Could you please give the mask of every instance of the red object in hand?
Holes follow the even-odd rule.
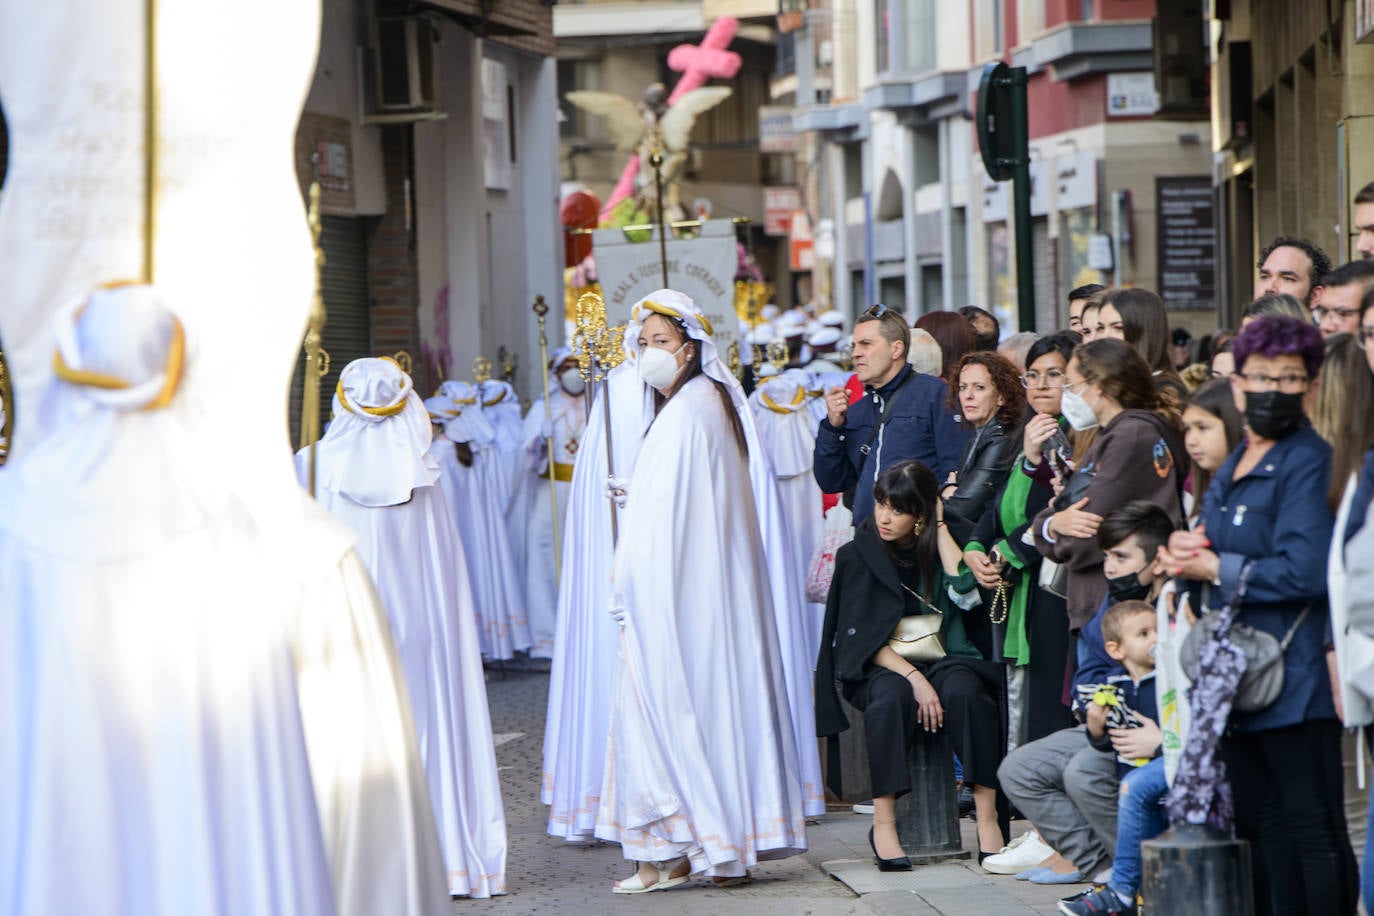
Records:
[[[586,191],[578,190],[570,193],[563,200],[560,207],[560,222],[564,228],[565,248],[565,267],[573,267],[582,262],[592,250],[592,237],[588,234],[574,234],[569,230],[596,228],[601,204],[597,197]]]

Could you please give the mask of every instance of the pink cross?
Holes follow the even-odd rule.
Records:
[[[687,93],[703,86],[709,78],[731,79],[741,67],[741,55],[727,50],[738,29],[738,20],[732,17],[721,17],[710,26],[699,46],[687,44],[679,45],[670,51],[667,60],[670,69],[682,73],[667,102],[670,106]],[[638,156],[631,156],[600,214],[600,219],[606,220],[615,206],[633,193],[634,183],[640,164]]]
[[[676,84],[668,101],[670,106],[683,95],[704,85],[708,78],[730,79],[736,75],[741,65],[741,58],[739,54],[726,50],[737,32],[738,20],[731,17],[723,17],[716,20],[709,28],[699,46],[687,44],[680,45],[671,50],[667,59],[669,68],[683,74]]]

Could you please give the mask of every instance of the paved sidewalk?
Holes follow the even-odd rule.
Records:
[[[821,863],[849,860],[872,864],[866,836],[871,820],[846,811],[832,812],[809,823],[806,855],[758,865],[752,885],[726,890],[715,889],[705,879],[662,893],[618,897],[610,892],[612,881],[632,873],[616,846],[567,844],[544,833],[547,811],[538,800],[548,673],[509,667],[504,671],[489,671],[487,685],[509,834],[508,875],[509,895],[485,901],[456,900],[454,914],[475,912],[596,914],[711,914],[715,916],[898,914],[905,916],[1016,916],[1057,913],[1056,900],[1085,886],[1041,887],[983,873],[972,860],[917,867],[912,873],[882,876],[882,888],[859,896],[826,873]],[[965,848],[977,849],[972,821],[963,820]],[[1024,821],[1013,823],[1016,834],[1027,828]]]

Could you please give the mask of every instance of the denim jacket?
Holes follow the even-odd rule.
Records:
[[[1252,564],[1237,620],[1282,639],[1307,604],[1313,610],[1299,628],[1284,657],[1284,687],[1278,699],[1266,709],[1251,713],[1232,713],[1231,728],[1242,733],[1286,727],[1311,720],[1336,717],[1325,655],[1330,622],[1326,595],[1328,554],[1334,519],[1327,503],[1332,457],[1331,447],[1309,425],[1277,442],[1250,473],[1239,480],[1232,480],[1245,445],[1240,446],[1219,470],[1204,499],[1199,518],[1220,560],[1219,586],[1210,589],[1208,610],[1218,611],[1235,588],[1244,565]],[[1193,582],[1194,607],[1201,607],[1200,586]]]

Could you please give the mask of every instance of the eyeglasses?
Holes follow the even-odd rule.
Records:
[[[1374,326],[1367,325],[1359,327],[1357,335],[1357,345],[1362,349],[1367,349],[1371,342],[1374,341]]]
[[[1280,376],[1272,376],[1261,373],[1236,373],[1249,387],[1258,391],[1277,389],[1284,392],[1293,393],[1299,392],[1305,388],[1309,380],[1308,376],[1295,374]]]
[[[1357,308],[1330,308],[1322,306],[1317,306],[1310,311],[1318,323],[1329,317],[1334,317],[1342,321],[1347,321],[1357,317],[1360,310]]]
[[[1029,388],[1064,388],[1065,378],[1063,372],[1056,370],[1051,370],[1042,375],[1039,371],[1031,370],[1020,377],[1024,387]]]
[[[1065,390],[1071,393],[1078,394],[1073,389],[1088,384],[1088,380],[1084,379],[1077,382],[1069,382],[1066,376],[1061,387]]]

